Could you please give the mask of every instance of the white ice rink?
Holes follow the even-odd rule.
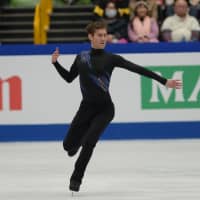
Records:
[[[150,141],[134,140],[132,141],[103,141],[98,143],[90,163],[87,169],[85,177],[79,193],[72,197],[68,189],[69,178],[72,172],[75,158],[69,158],[63,150],[61,142],[20,143],[0,143],[0,200],[66,200],[70,199],[97,200],[200,200],[200,140],[160,140]]]

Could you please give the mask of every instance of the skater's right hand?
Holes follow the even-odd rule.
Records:
[[[52,63],[55,63],[57,60],[59,56],[59,48],[57,46],[56,49],[53,53],[52,56]]]

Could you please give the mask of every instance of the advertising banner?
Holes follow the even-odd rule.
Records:
[[[122,54],[122,56],[131,61],[137,63],[150,69],[169,79],[179,79],[183,81],[183,88],[179,90],[168,89],[159,83],[150,79],[117,67],[114,71],[111,79],[110,92],[116,107],[116,115],[113,122],[174,121],[185,121],[200,120],[200,66],[195,63],[187,64],[181,64],[182,60],[176,61],[181,56],[190,58],[189,60],[195,60],[193,55],[184,54],[180,55],[160,54],[145,55],[135,54]],[[78,77],[70,84],[64,81],[59,75],[50,61],[52,57],[48,56],[9,56],[1,57],[0,64],[1,68],[0,89],[0,124],[38,124],[61,123],[70,123],[77,110],[81,100],[81,95]],[[59,60],[62,65],[69,69],[76,55],[62,55]],[[168,65],[161,65],[163,60],[168,60]],[[148,65],[145,64],[148,59]]]
[[[192,66],[191,64],[186,66],[174,66],[170,67],[168,66],[150,67],[150,69],[157,73],[170,79],[177,79],[183,81],[183,88],[178,90],[169,89],[161,87],[160,84],[155,81],[142,77],[141,81],[142,87],[142,108],[145,109],[174,109],[182,108],[183,109],[196,108],[200,108],[200,65]]]

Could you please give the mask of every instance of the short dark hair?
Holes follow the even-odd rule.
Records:
[[[106,29],[107,31],[107,25],[105,21],[104,20],[100,20],[98,21],[94,21],[88,24],[86,28],[86,30],[88,34],[92,34],[93,35],[97,29]]]

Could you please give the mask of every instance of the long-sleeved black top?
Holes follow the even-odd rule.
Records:
[[[79,75],[80,85],[81,90],[83,98],[83,100],[90,102],[97,103],[103,103],[110,102],[111,98],[109,92],[109,87],[111,74],[115,67],[120,67],[139,74],[156,80],[162,84],[165,85],[168,80],[147,69],[131,62],[118,55],[113,54],[109,53],[102,49],[91,49],[90,51],[86,51],[82,52],[78,55],[76,57],[69,71],[64,68],[60,65],[58,61],[53,63],[56,69],[63,79],[70,83]]]

